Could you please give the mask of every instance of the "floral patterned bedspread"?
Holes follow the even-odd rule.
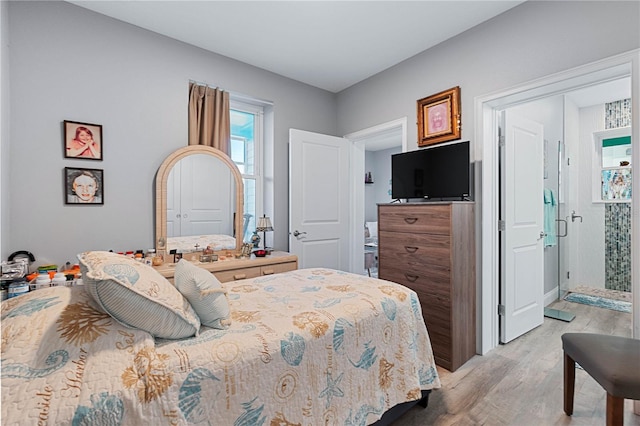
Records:
[[[147,332],[123,327],[105,313],[98,310],[82,287],[54,287],[32,292],[2,302],[1,393],[2,424],[143,425],[182,424],[241,425],[363,425],[375,422],[385,411],[399,403],[420,398],[420,390],[441,387],[416,293],[402,286],[382,280],[326,269],[306,269],[280,274],[226,283],[232,314],[232,325],[227,331],[202,327],[199,336],[177,341],[156,341]]]
[[[213,234],[211,235],[183,236],[177,237],[168,237],[167,242],[168,250],[176,249],[182,252],[187,252],[196,250],[195,246],[198,245],[198,250],[202,250],[210,246],[212,250],[216,251],[225,250],[236,250],[236,240],[233,236],[221,234]]]

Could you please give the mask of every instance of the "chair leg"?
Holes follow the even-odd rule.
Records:
[[[564,356],[564,410],[567,415],[571,416],[573,413],[574,399],[575,377],[575,362],[565,351]]]
[[[624,410],[624,398],[616,397],[611,395],[607,392],[606,413],[606,426],[623,426]]]

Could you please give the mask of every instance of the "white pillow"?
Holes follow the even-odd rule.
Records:
[[[366,225],[369,231],[369,237],[373,239],[377,239],[378,237],[378,222],[376,221],[374,222],[366,222]]]
[[[100,307],[120,323],[128,327],[140,329],[148,332],[154,336],[169,339],[179,339],[197,335],[200,325],[200,321],[196,313],[189,303],[175,287],[152,267],[119,254],[101,251],[83,253],[78,255],[85,289]]]
[[[177,264],[175,269],[174,278],[175,286],[190,303],[193,307],[200,318],[202,324],[206,326],[221,329],[225,329],[229,327],[230,323],[230,311],[225,289],[222,286],[218,279],[211,273],[182,258]]]

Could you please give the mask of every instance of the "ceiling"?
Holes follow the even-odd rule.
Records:
[[[599,84],[593,85],[567,93],[566,95],[580,108],[612,102],[631,97],[631,77],[626,77]]]
[[[74,4],[137,26],[331,92],[336,93],[477,25],[521,3],[525,0],[371,1],[216,1],[116,0],[110,1],[68,0]]]

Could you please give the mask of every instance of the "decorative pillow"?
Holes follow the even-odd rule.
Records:
[[[143,330],[157,337],[172,339],[186,338],[197,334],[200,326],[200,320],[189,303],[171,283],[150,266],[144,264],[119,254],[101,251],[82,253],[78,255],[85,288],[88,293],[102,309],[120,323],[126,326]]]
[[[218,279],[211,273],[183,259],[181,259],[176,265],[174,277],[175,286],[191,304],[200,318],[202,324],[213,328],[224,329],[228,328],[230,324],[230,311],[225,289],[222,286]]]

